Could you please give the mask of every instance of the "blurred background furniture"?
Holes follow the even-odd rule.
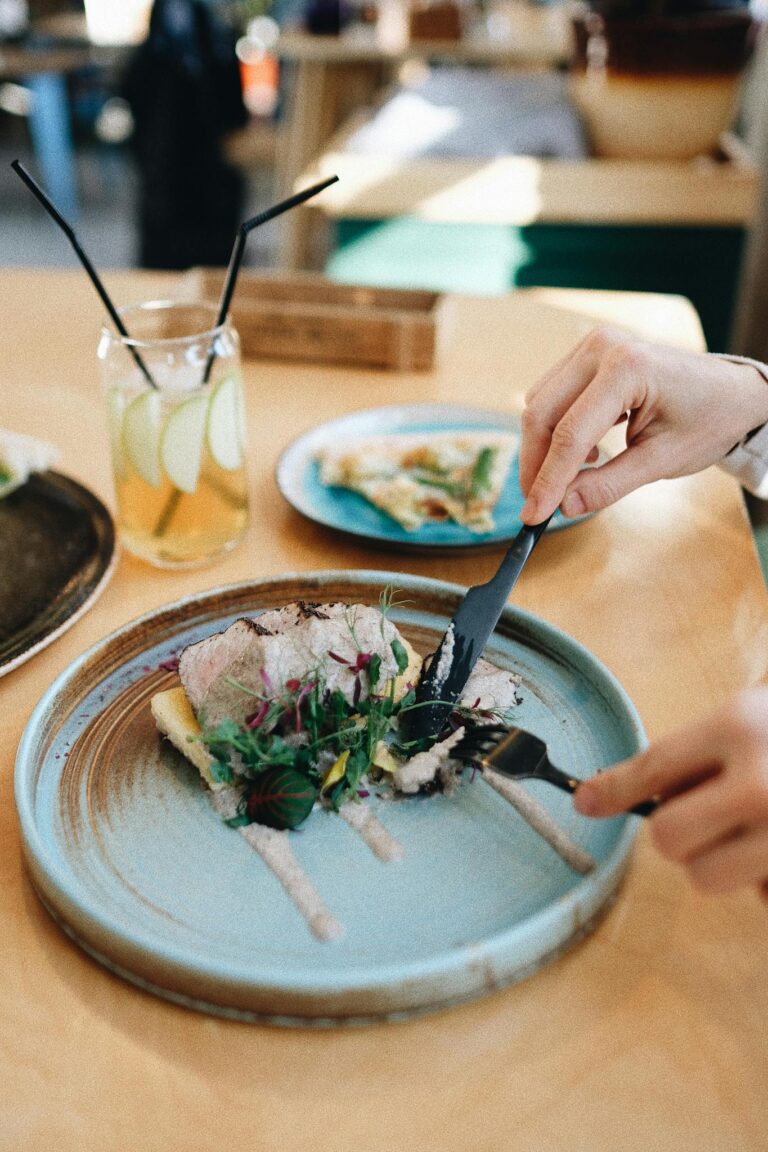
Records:
[[[253,61],[238,50],[248,122],[221,140],[223,163],[237,168],[245,186],[242,213],[254,212],[329,161],[343,167],[342,184],[313,207],[294,212],[251,238],[248,259],[285,268],[325,267],[327,222],[333,222],[334,249],[327,264],[333,276],[491,292],[517,284],[550,283],[689,292],[697,301],[711,345],[723,346],[727,338],[742,255],[757,203],[758,173],[748,155],[703,156],[676,170],[651,157],[644,168],[612,168],[590,152],[599,138],[591,111],[581,112],[587,140],[584,156],[532,150],[521,131],[521,100],[512,101],[508,115],[480,94],[463,152],[402,155],[398,126],[390,124],[390,139],[364,156],[341,155],[333,135],[362,111],[369,125],[387,105],[394,82],[406,93],[421,74],[442,71],[461,84],[529,75],[560,84],[571,98],[576,80],[588,82],[615,107],[619,88],[604,56],[612,0],[588,0],[588,35],[573,58],[569,8],[561,3],[531,5],[523,0],[495,0],[460,5],[458,21],[449,16],[450,3],[391,0],[336,5],[339,34],[316,34],[331,10],[325,0],[206,0],[207,8],[228,19],[257,50]],[[129,10],[149,16],[149,0],[31,1],[32,33],[0,49],[0,75],[18,83],[7,98],[27,99],[26,123],[42,180],[60,206],[74,218],[84,190],[83,132],[78,123],[84,75],[111,110],[120,92],[120,73],[130,51]],[[145,179],[129,149],[132,119],[117,107],[117,131],[92,152],[113,162],[114,226],[127,230]],[[281,25],[260,43],[244,14],[268,8]],[[623,88],[646,92],[643,108],[650,117],[660,103],[648,94],[657,77],[622,75]],[[505,118],[516,139],[480,156],[477,149]],[[274,88],[268,109],[248,77],[258,70]],[[671,9],[715,7],[721,0],[670,0]],[[624,133],[630,153],[641,148],[637,116]],[[103,258],[126,261],[122,248],[106,245]],[[181,101],[174,122],[187,131],[188,110]],[[642,0],[621,0],[634,15],[648,7]],[[81,222],[87,232],[93,218],[93,199]],[[148,86],[148,106],[158,99],[155,82]],[[166,216],[169,244],[176,229],[171,215]],[[42,8],[70,10],[40,17]],[[742,26],[750,18],[739,0]],[[221,234],[233,226],[231,208]],[[44,95],[31,100],[36,84]],[[190,262],[206,262],[192,252]]]
[[[756,167],[740,149],[717,158],[694,161],[566,160],[519,156],[392,159],[389,155],[345,150],[349,133],[340,135],[304,177],[307,181],[337,171],[341,181],[325,193],[317,208],[333,226],[327,272],[340,281],[492,294],[518,286],[540,285],[667,292],[687,296],[697,307],[710,348],[723,349],[727,345],[747,231],[756,209],[759,184]]]
[[[563,5],[508,4],[502,26],[492,35],[486,24],[478,24],[459,40],[408,40],[403,29],[388,38],[387,29],[355,28],[338,36],[317,36],[293,27],[281,33],[274,49],[287,68],[284,121],[278,149],[277,184],[282,193],[290,190],[309,163],[315,159],[345,119],[360,108],[371,106],[382,89],[393,82],[403,64],[437,62],[499,68],[557,68],[565,64],[570,52],[569,29]],[[277,263],[285,269],[304,267],[310,262],[309,241],[310,215],[298,211],[285,219]]]
[[[63,212],[73,220],[80,214],[67,82],[69,77],[92,67],[110,68],[120,59],[119,49],[94,45],[81,36],[70,38],[51,34],[43,28],[23,40],[0,45],[0,85],[18,84],[13,94],[7,93],[13,108],[27,117],[34,154],[49,193]]]

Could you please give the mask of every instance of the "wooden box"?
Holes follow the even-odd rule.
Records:
[[[431,291],[369,287],[336,283],[317,273],[272,274],[244,271],[239,275],[231,310],[233,322],[238,331],[244,356],[402,370],[430,370],[435,362],[440,294]],[[199,299],[219,300],[225,274],[219,270],[197,269],[190,273],[185,289]]]
[[[462,36],[462,18],[460,6],[452,0],[431,0],[431,2],[413,4],[409,10],[408,17],[409,37],[411,41],[449,41],[458,42]]]

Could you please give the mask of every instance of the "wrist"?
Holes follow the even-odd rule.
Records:
[[[741,366],[750,373],[753,386],[747,390],[745,409],[745,420],[740,438],[720,461],[720,466],[738,480],[741,485],[756,496],[764,499],[768,498],[768,365],[741,357],[722,355],[721,359]]]
[[[750,358],[732,354],[711,353],[719,359],[740,366],[749,374],[751,386],[745,387],[743,395],[744,430],[731,451],[747,443],[768,424],[768,364]]]

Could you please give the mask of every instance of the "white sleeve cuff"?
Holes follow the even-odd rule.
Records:
[[[760,498],[768,499],[768,423],[750,434],[730,451],[720,462],[720,466],[739,481],[749,491]],[[765,380],[768,387],[768,365],[752,359],[735,355],[718,354],[720,359],[749,365],[755,368]]]

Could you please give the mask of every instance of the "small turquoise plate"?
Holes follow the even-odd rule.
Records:
[[[414,433],[486,430],[520,435],[520,420],[514,413],[468,406],[441,404],[418,404],[362,410],[318,426],[291,443],[282,454],[277,464],[276,481],[281,494],[294,509],[312,521],[379,547],[396,547],[397,551],[430,552],[480,551],[494,549],[511,541],[520,529],[520,515],[524,500],[519,481],[517,453],[514,457],[503,491],[494,510],[495,530],[480,535],[452,522],[426,524],[416,531],[406,531],[400,524],[357,493],[321,482],[318,455],[324,448],[335,448],[341,443],[353,448],[354,442],[374,436]],[[589,517],[565,518],[557,511],[546,530],[553,531],[575,524]]]
[[[433,650],[465,591],[455,585],[395,573],[323,572],[288,576],[213,590],[151,613],[99,642],[70,666],[44,695],[28,722],[17,755],[15,794],[28,873],[44,904],[64,930],[98,962],[149,992],[195,1009],[241,1019],[320,1026],[367,1022],[442,1008],[492,991],[531,974],[583,937],[611,903],[625,869],[638,820],[629,817],[597,822],[578,817],[569,797],[540,782],[526,785],[571,838],[594,857],[597,866],[587,876],[577,875],[481,777],[465,781],[452,798],[365,799],[405,850],[402,861],[382,863],[340,817],[319,811],[290,836],[296,855],[329,909],[345,927],[343,938],[327,943],[315,939],[273,875],[239,835],[214,816],[195,770],[157,734],[149,709],[151,695],[175,683],[177,674],[161,667],[185,645],[221,629],[238,617],[301,599],[376,604],[385,586],[396,587],[405,601],[391,616],[421,653]],[[547,739],[555,760],[571,773],[587,775],[637,751],[644,741],[640,720],[627,696],[606,669],[578,643],[530,614],[508,607],[490,641],[488,657],[523,677],[520,723]]]

